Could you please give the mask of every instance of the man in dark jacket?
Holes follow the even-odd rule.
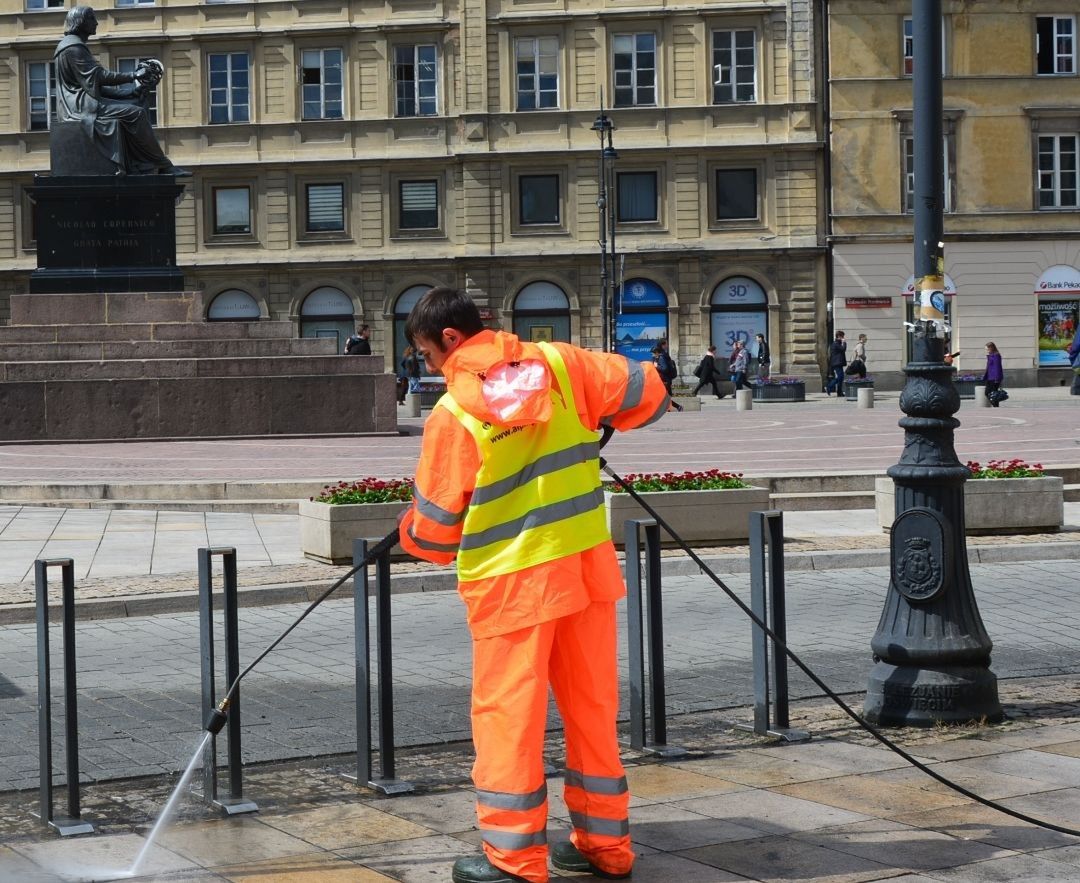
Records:
[[[725,394],[720,390],[719,383],[721,376],[717,369],[715,359],[716,349],[715,345],[710,345],[694,372],[700,380],[694,389],[692,395],[697,396],[700,390],[707,384],[711,385],[714,393],[718,399],[724,398]]]
[[[356,334],[349,337],[346,342],[344,354],[349,355],[372,355],[370,340],[370,330],[368,325],[365,324],[358,326]]]
[[[763,334],[759,332],[756,336],[757,350],[757,375],[760,381],[767,380],[770,374],[771,356],[769,346]]]
[[[844,331],[837,331],[834,340],[829,347],[828,364],[830,376],[824,390],[828,396],[835,389],[838,395],[843,394],[844,370],[847,363],[846,354],[846,344]]]

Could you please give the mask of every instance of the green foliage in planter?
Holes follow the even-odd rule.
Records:
[[[1003,460],[991,460],[984,466],[975,461],[968,461],[966,464],[972,474],[971,479],[1010,478],[1032,478],[1043,477],[1044,471],[1041,464],[1028,464],[1023,460],[1015,458],[1009,461]]]
[[[628,474],[624,479],[636,492],[656,492],[698,490],[739,489],[752,487],[742,480],[742,473],[723,472],[715,469],[704,472],[660,473]],[[613,493],[625,493],[624,489],[617,484],[610,488]]]
[[[342,482],[336,485],[326,485],[319,496],[309,498],[313,501],[332,504],[351,504],[401,502],[411,501],[412,496],[413,478],[383,480],[372,477],[367,477],[350,483]]]

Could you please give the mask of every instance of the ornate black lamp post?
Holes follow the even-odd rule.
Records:
[[[906,443],[899,463],[887,470],[895,485],[895,516],[891,538],[891,577],[884,610],[871,644],[876,662],[870,674],[864,713],[869,721],[883,724],[928,726],[937,722],[996,721],[1002,718],[995,676],[989,668],[992,644],[979,615],[967,563],[963,487],[970,473],[955,455],[954,437],[960,400],[952,381],[952,367],[944,365],[944,297],[941,36],[941,0],[913,0],[914,67],[915,267],[917,304],[912,361],[905,369],[907,380],[900,401]]]
[[[600,298],[601,305],[602,351],[610,352],[615,350],[615,294],[619,284],[616,272],[615,231],[616,213],[614,168],[618,155],[612,144],[612,133],[615,127],[605,112],[601,95],[600,113],[590,128],[598,134],[600,145],[598,176],[599,243],[601,251]]]

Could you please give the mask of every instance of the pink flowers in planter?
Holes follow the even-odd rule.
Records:
[[[742,480],[742,473],[726,472],[714,469],[703,472],[688,471],[680,473],[667,472],[661,473],[628,474],[624,479],[636,492],[656,492],[698,490],[739,489],[751,487]],[[614,493],[626,493],[621,486],[614,485],[609,488]]]
[[[971,472],[972,479],[1004,478],[1035,478],[1044,476],[1043,464],[1029,464],[1018,458],[1010,460],[991,460],[984,466],[974,461],[969,461],[965,464]]]
[[[352,504],[398,502],[408,502],[412,499],[413,478],[384,480],[373,477],[367,477],[350,483],[343,481],[335,485],[326,485],[319,496],[308,498],[312,501],[333,504]]]

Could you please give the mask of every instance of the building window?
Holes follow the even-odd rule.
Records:
[[[227,123],[248,122],[250,118],[249,60],[247,52],[211,54],[208,57],[209,79],[209,103],[211,123]]]
[[[348,338],[355,330],[356,322],[354,305],[350,297],[337,288],[327,286],[315,289],[305,298],[300,307],[300,338],[329,338],[333,340],[335,353],[342,353]]]
[[[915,198],[914,137],[904,137],[904,162],[903,166],[904,180],[904,212],[909,213],[914,213]],[[944,212],[952,212],[952,165],[950,161],[950,149],[949,136],[944,136],[943,141],[944,203],[943,208]]]
[[[439,193],[437,180],[410,181],[404,180],[399,182],[400,209],[398,227],[403,230],[431,230],[439,228]]]
[[[561,287],[549,281],[537,281],[524,286],[514,299],[512,325],[514,334],[522,339],[534,342],[549,341],[570,342],[570,305],[568,297]]]
[[[613,67],[614,73],[614,103],[616,107],[651,106],[656,104],[656,36],[652,32],[638,34],[616,35],[614,39]]]
[[[1078,136],[1074,135],[1039,135],[1038,140],[1038,196],[1040,209],[1055,208],[1078,208],[1077,171]]]
[[[559,224],[559,175],[519,175],[518,180],[518,203],[519,209],[518,222],[523,226],[538,224]]]
[[[1071,16],[1036,16],[1036,40],[1037,74],[1042,75],[1072,75],[1076,74],[1075,57],[1075,18]]]
[[[56,119],[56,91],[55,64],[51,62],[32,62],[27,64],[28,96],[28,126],[31,131],[48,130],[52,121]]]
[[[139,64],[147,59],[139,58],[126,57],[117,59],[117,70],[124,73],[134,74]],[[158,96],[157,87],[151,91],[148,108],[149,112],[149,118],[151,125],[157,125],[158,121]]]
[[[651,172],[617,172],[617,220],[622,223],[645,222],[655,222],[659,219],[657,173]]]
[[[65,0],[26,0],[26,10],[30,11],[37,10],[60,9],[65,8]]]
[[[768,341],[768,296],[763,287],[753,279],[743,276],[732,276],[721,282],[712,292],[710,310],[710,331],[711,343],[718,347],[717,361],[727,358],[736,342],[741,342],[748,348],[751,359],[756,359],[758,348],[756,336],[760,332]],[[771,354],[778,365],[778,355],[775,351]]]
[[[754,30],[725,30],[713,32],[713,104],[756,101],[756,40]]]
[[[345,192],[344,184],[339,183],[306,184],[306,207],[305,230],[310,233],[323,232],[345,232],[344,196]]]
[[[745,220],[757,219],[759,215],[757,185],[757,170],[752,168],[736,169],[716,169],[715,176],[715,212],[714,217],[716,221]]]
[[[301,59],[302,105],[302,118],[306,120],[342,118],[343,99],[342,76],[342,50],[338,49],[313,50],[307,49],[302,51]]]
[[[903,55],[903,76],[908,77],[913,76],[914,54],[913,23],[912,17],[904,17],[903,22],[902,51]],[[943,77],[948,75],[947,67],[945,19],[943,15],[941,22],[942,72]]]
[[[216,187],[212,189],[213,197],[213,231],[215,235],[252,234],[250,187],[242,187]]]
[[[427,45],[395,46],[395,56],[394,75],[396,94],[395,116],[400,117],[431,116],[437,114],[437,54],[435,45]]]
[[[555,37],[521,38],[515,41],[516,69],[517,110],[527,110],[553,108],[559,107],[559,40]]]
[[[251,295],[241,289],[229,289],[218,294],[209,305],[207,312],[207,321],[258,321],[261,317],[261,312],[259,304]]]
[[[119,8],[125,7],[148,6],[153,6],[156,0],[116,0],[116,6]]]

